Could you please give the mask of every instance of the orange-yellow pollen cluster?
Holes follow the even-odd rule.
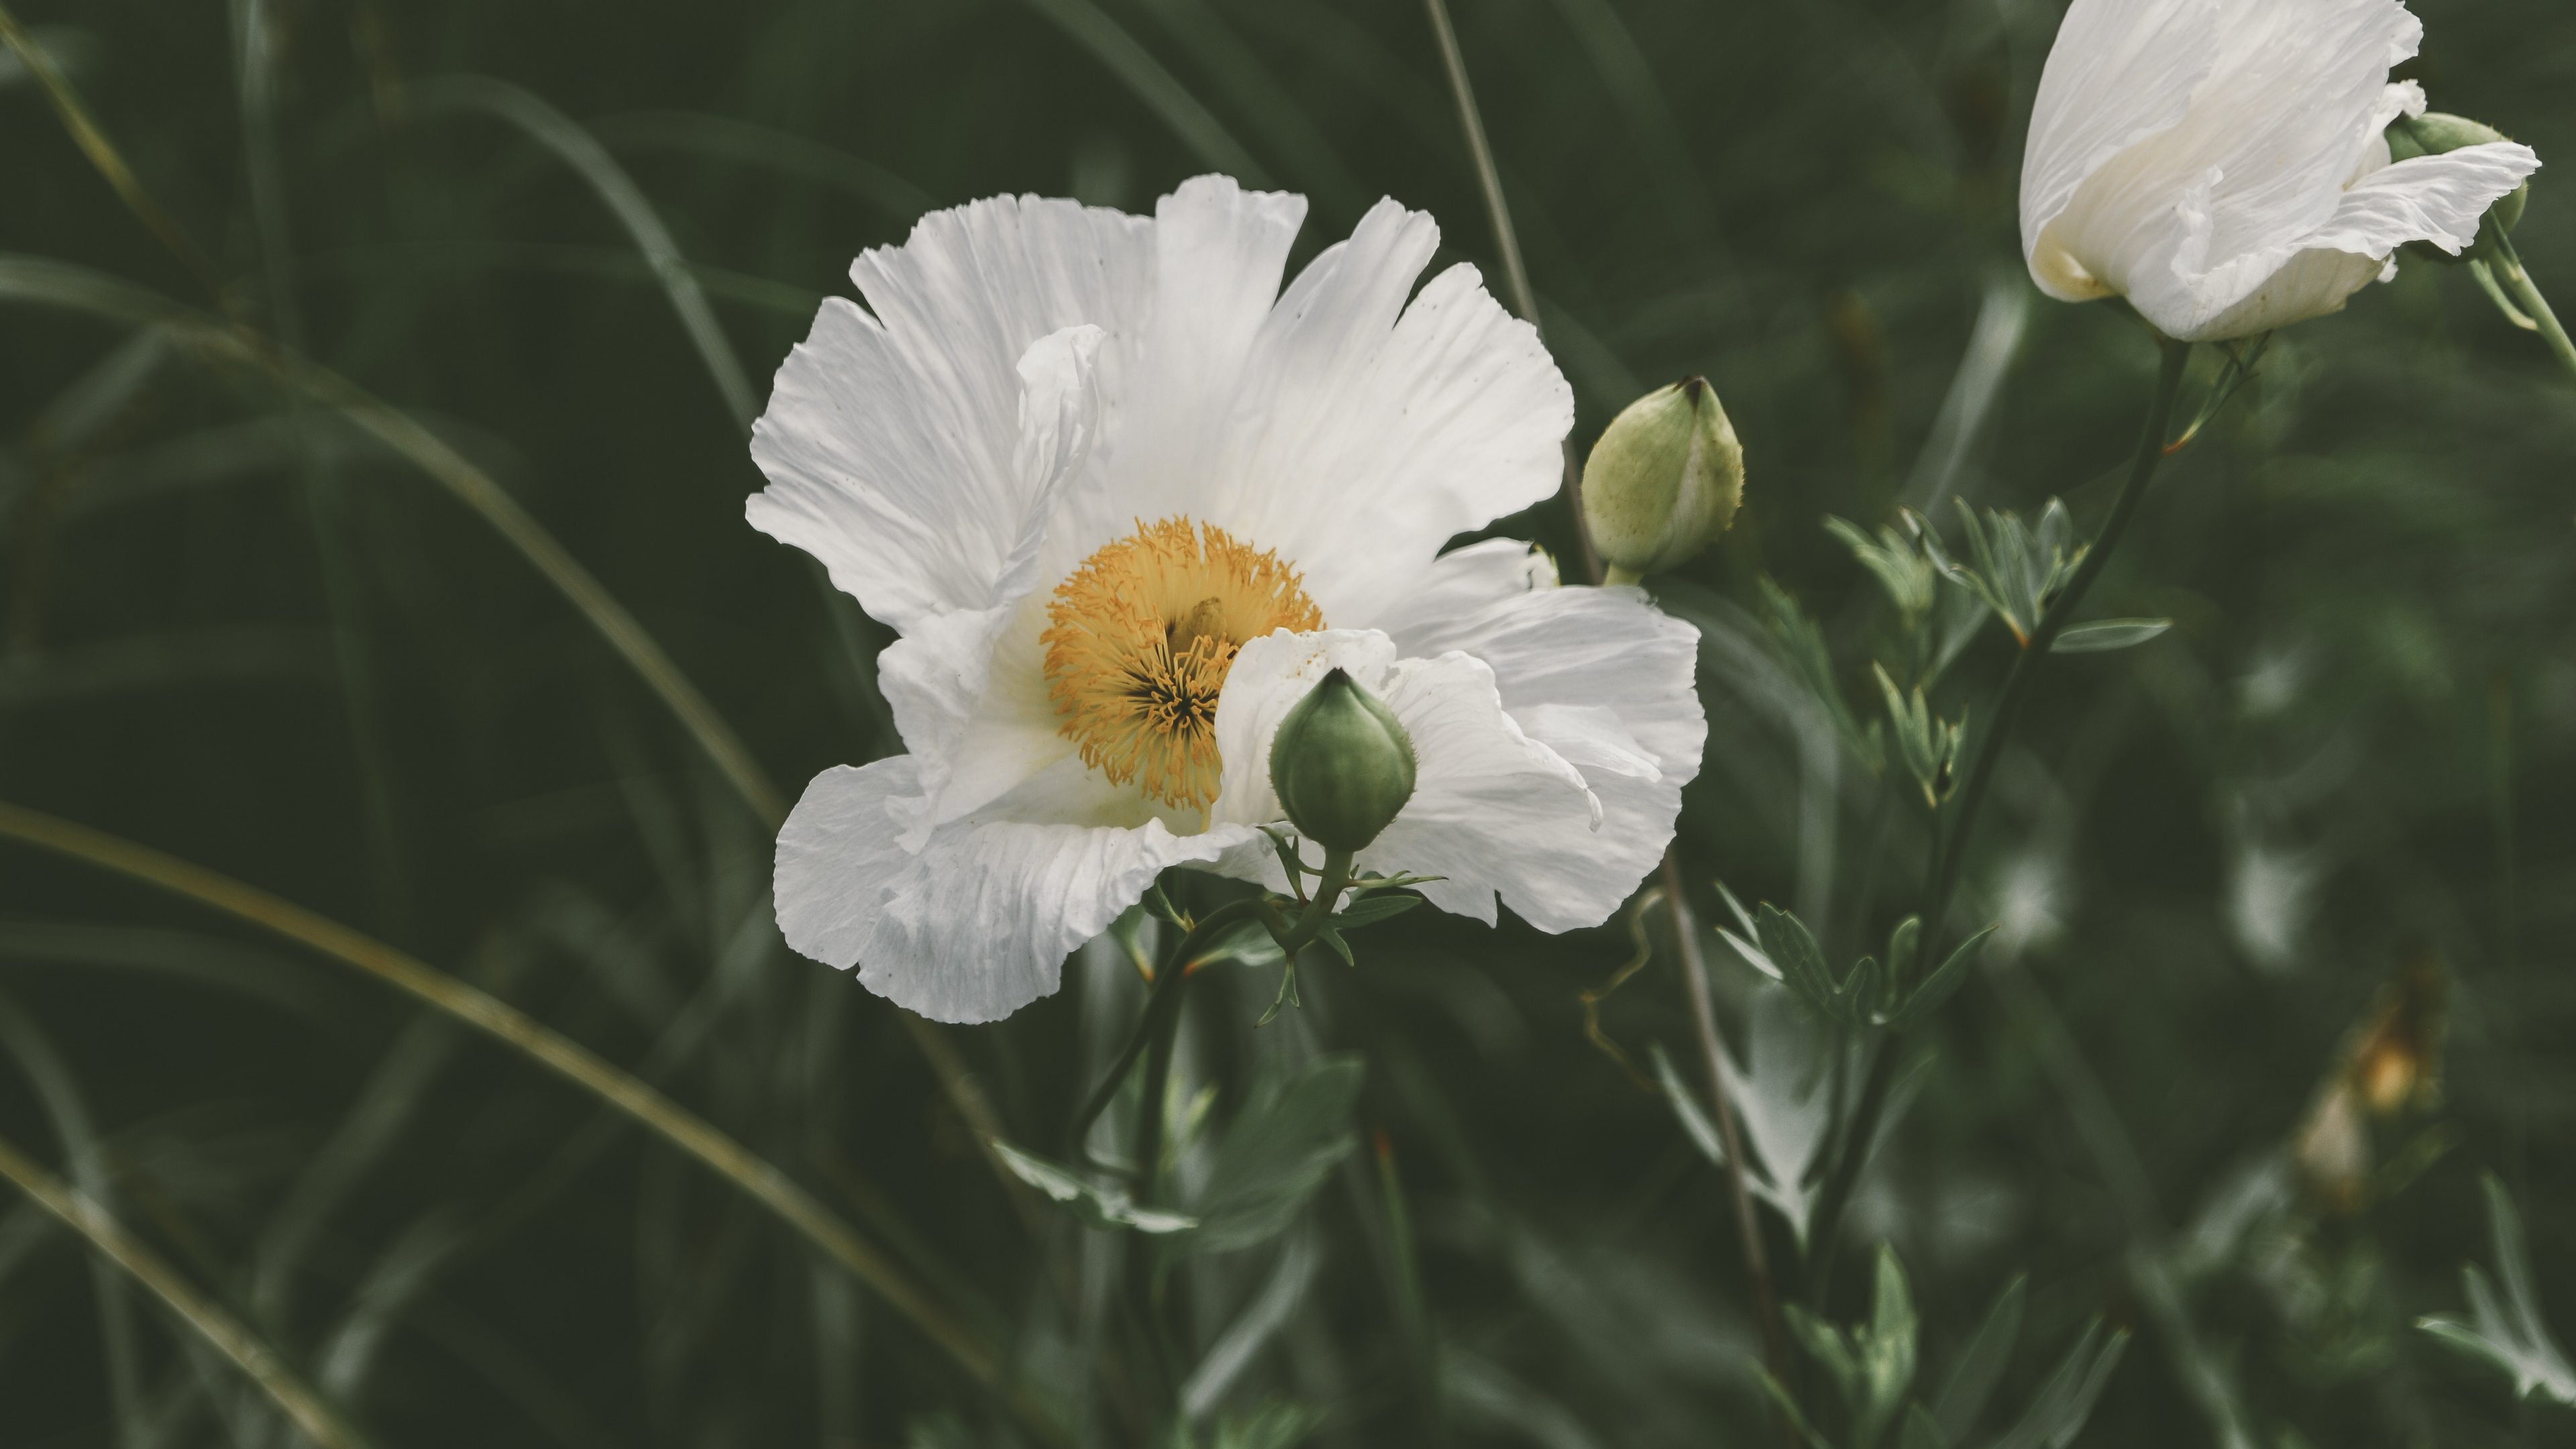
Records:
[[[1218,696],[1242,644],[1280,628],[1307,632],[1324,626],[1295,569],[1215,528],[1177,517],[1150,524],[1098,550],[1056,589],[1049,604],[1043,668],[1062,734],[1077,744],[1081,758],[1119,784],[1137,780],[1147,794],[1178,807],[1203,810],[1216,796],[1223,771],[1213,729]]]

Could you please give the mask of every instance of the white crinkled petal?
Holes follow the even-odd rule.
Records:
[[[2386,151],[2380,132],[2397,114],[2422,107],[2419,88],[2387,82],[2389,67],[2415,53],[2422,26],[2397,0],[2284,0],[2212,6],[2193,0],[2076,0],[2047,65],[2025,170],[2022,234],[2034,279],[2064,299],[2123,294],[2167,336],[2220,341],[2332,311],[2384,270],[2376,264],[2407,240],[2466,241],[2479,214],[2538,164],[2523,148],[2396,181],[2378,181]],[[2186,112],[2170,122],[2174,97],[2195,69]]]
[[[964,1023],[995,1021],[1055,991],[1064,958],[1137,902],[1160,872],[1173,865],[1211,863],[1251,834],[1238,828],[1177,837],[1156,820],[1136,829],[969,819],[940,826],[886,889],[871,938],[857,955],[862,983],[900,1006],[935,1020]]]
[[[1444,555],[1423,576],[1419,590],[1396,607],[1398,649],[1409,656],[1460,650],[1489,664],[1505,707],[1528,734],[1576,765],[1602,804],[1606,819],[1590,861],[1616,890],[1602,910],[1605,915],[1655,866],[1675,827],[1682,789],[1698,772],[1706,736],[1706,720],[1696,691],[1697,631],[1656,609],[1634,589],[1531,587],[1525,544],[1497,539]]]
[[[915,851],[905,847],[899,811],[918,803],[922,790],[918,760],[904,755],[861,767],[837,766],[813,777],[779,834],[774,850],[774,896],[777,922],[789,947],[806,956],[846,970],[857,962],[875,931],[888,889],[914,864]]]
[[[1236,828],[1178,837],[1153,820],[1136,829],[966,820],[940,826],[916,849],[905,844],[899,816],[922,788],[916,759],[901,756],[864,767],[836,767],[814,778],[780,833],[775,858],[776,903],[780,929],[793,950],[841,969],[856,966],[865,985],[901,1006],[940,1021],[971,1022],[995,1020],[1055,990],[1063,958],[1137,901],[1158,873],[1169,865],[1210,862],[1251,834]]]
[[[1497,897],[1542,930],[1561,931],[1600,923],[1617,906],[1637,877],[1618,878],[1628,842],[1603,838],[1601,806],[1574,765],[1527,734],[1503,708],[1490,667],[1462,653],[1400,660],[1394,642],[1379,631],[1327,630],[1300,634],[1282,631],[1245,644],[1229,675],[1214,727],[1226,762],[1225,784],[1211,817],[1237,825],[1276,821],[1282,812],[1269,783],[1269,746],[1281,719],[1334,667],[1387,703],[1411,737],[1416,760],[1416,790],[1390,825],[1354,859],[1359,870],[1444,876],[1419,888],[1440,909],[1493,923]],[[1244,849],[1224,865],[1282,886],[1276,863]]]
[[[1489,296],[1472,266],[1452,266],[1405,300],[1438,244],[1431,218],[1384,201],[1365,216],[1350,239],[1319,254],[1281,297],[1257,336],[1231,410],[1219,465],[1204,484],[1202,517],[1291,561],[1328,621],[1375,625],[1386,617],[1385,606],[1450,538],[1547,497],[1560,485],[1562,439],[1572,422],[1572,392],[1533,331]]]
[[[752,453],[770,484],[746,504],[752,526],[813,555],[871,614],[903,631],[937,610],[982,609],[1019,542],[1030,488],[1018,465],[1023,358],[1039,339],[1085,323],[1103,328],[1095,385],[1114,403],[1121,373],[1152,313],[1153,223],[1067,201],[1001,197],[925,216],[903,247],[872,250],[851,269],[875,316],[840,298],[825,300],[810,335],[781,366],[768,408],[755,426]]]
[[[2218,56],[2220,0],[2073,0],[2045,64],[2030,123],[2020,194],[2021,227],[2026,258],[2040,288],[2063,301],[2109,296],[2111,290],[2059,247],[2041,245],[2042,232],[2066,211],[2083,182],[2128,148],[2179,125]]]

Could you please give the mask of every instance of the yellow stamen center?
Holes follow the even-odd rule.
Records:
[[[1217,794],[1223,768],[1212,729],[1220,690],[1242,644],[1278,629],[1313,631],[1324,624],[1294,568],[1216,528],[1176,517],[1149,524],[1097,551],[1056,589],[1049,604],[1043,669],[1063,736],[1077,743],[1081,759],[1119,785],[1137,780],[1148,795],[1182,808],[1203,809]]]

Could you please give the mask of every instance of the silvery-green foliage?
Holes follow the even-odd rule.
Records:
[[[2418,1321],[2421,1329],[2507,1371],[2512,1377],[2517,1398],[2546,1398],[2562,1404],[2576,1404],[2576,1372],[2543,1321],[2519,1213],[2499,1180],[2490,1174],[2482,1180],[2495,1265],[2502,1290],[2474,1262],[2462,1265],[2463,1288],[2470,1305],[2470,1316],[2432,1315]]]
[[[1921,535],[1942,575],[1974,595],[2000,617],[2018,640],[2026,645],[2056,595],[2080,564],[2089,545],[2077,540],[2072,520],[2062,500],[2050,498],[2035,529],[2008,510],[1988,509],[1982,521],[1964,499],[1955,500],[1967,546],[1967,559],[1956,559],[1943,549],[1935,531],[1926,527]]]
[[[1900,691],[1881,665],[1872,666],[1888,710],[1896,752],[1920,788],[1925,807],[1935,809],[1949,796],[1956,783],[1954,769],[1968,721],[1965,712],[1956,720],[1943,720],[1931,711],[1923,688],[1918,685],[1908,694]]]

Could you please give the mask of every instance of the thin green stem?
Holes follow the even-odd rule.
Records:
[[[1383,1130],[1373,1134],[1372,1144],[1394,1266],[1392,1287],[1408,1344],[1420,1431],[1430,1445],[1446,1445],[1450,1437],[1441,1398],[1437,1335],[1429,1319],[1407,1202],[1396,1166],[1391,1140]]]
[[[1716,1121],[1726,1157],[1726,1173],[1743,1260],[1756,1303],[1763,1334],[1765,1367],[1775,1379],[1782,1379],[1788,1369],[1774,1286],[1762,1241],[1760,1224],[1745,1174],[1745,1156],[1724,1069],[1724,1061],[1695,920],[1689,906],[1676,853],[1668,850],[1663,861],[1663,895],[1670,908],[1680,963]]]
[[[216,1302],[198,1290],[96,1202],[69,1186],[5,1139],[0,1139],[0,1174],[88,1242],[97,1253],[157,1296],[182,1322],[236,1365],[289,1419],[306,1438],[323,1449],[363,1449],[368,1440],[294,1371],[282,1355]]]
[[[148,194],[47,51],[35,43],[5,5],[0,5],[0,43],[16,54],[43,91],[74,142],[131,211],[191,273],[212,298],[222,301],[228,289],[222,272],[206,254]]]
[[[2489,264],[2497,279],[2537,328],[2563,366],[2576,377],[2576,346],[2530,277],[2508,235],[2496,225],[2491,214],[2482,224],[2483,237],[2492,254]]]
[[[1426,10],[1459,115],[1461,126],[1495,238],[1513,311],[1535,330],[1541,329],[1539,311],[1499,175],[1499,169],[1485,131],[1459,43],[1444,0],[1425,0]],[[1581,500],[1581,471],[1570,436],[1562,445],[1563,465],[1562,495],[1566,498],[1588,577],[1597,585],[1603,582],[1603,565],[1591,539]]]
[[[1925,980],[1939,959],[1944,924],[1972,833],[2002,752],[2043,661],[2105,567],[2169,447],[2166,436],[2191,344],[2165,339],[2150,405],[2127,477],[2107,519],[2061,594],[2049,604],[2011,667],[1992,709],[1945,831],[1938,833],[1928,871],[1919,950],[1913,980]],[[1810,1298],[1819,1308],[1830,1283],[1836,1233],[1875,1138],[1895,1076],[1896,1054],[1892,1041],[1883,1035],[1873,1042],[1862,1089],[1837,1143],[1810,1228],[1817,1263],[1810,1281]]]
[[[1992,709],[1947,828],[1936,840],[1915,979],[1925,979],[1936,961],[1946,915],[1965,856],[1965,848],[1989,788],[1997,763],[2045,657],[2108,563],[2161,461],[2167,454],[2166,433],[2191,345],[2169,339],[2162,341],[2160,366],[2148,412],[2127,478],[2104,525],[2060,595],[2046,609],[2011,668]]]

